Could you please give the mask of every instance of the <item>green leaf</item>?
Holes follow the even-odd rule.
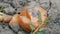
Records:
[[[38,20],[39,18],[40,23],[42,23],[42,19],[41,12],[39,10],[37,14],[38,16]]]
[[[38,30],[37,34],[47,34],[45,32],[39,31]]]
[[[50,18],[49,16],[48,18],[46,18],[45,22],[49,22]]]
[[[31,23],[30,22],[30,26],[33,31],[35,29],[33,24]]]
[[[40,28],[39,31],[45,30],[47,28],[42,27],[44,28]]]

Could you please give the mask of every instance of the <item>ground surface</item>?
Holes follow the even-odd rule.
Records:
[[[29,1],[25,0],[0,0],[0,7],[4,7],[4,11],[3,12],[10,15],[14,15],[14,13],[16,13],[20,12],[20,11],[23,7],[25,5],[29,4],[31,7],[38,4],[39,5],[46,9],[48,13],[48,16],[50,16],[50,20],[46,25],[46,30],[43,31],[47,33],[45,34],[60,34],[60,0],[27,0]],[[19,30],[21,31],[14,30],[12,29],[15,25],[11,28],[10,25],[9,25],[4,22],[0,22],[0,34],[27,34],[29,33],[22,31],[24,30],[19,29],[19,26],[17,29],[17,26],[14,28]],[[33,11],[33,10],[32,9],[32,11]]]

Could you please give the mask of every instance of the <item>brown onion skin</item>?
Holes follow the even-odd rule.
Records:
[[[43,8],[38,6],[35,7],[36,8],[36,10],[39,10],[41,12],[41,16],[42,16],[42,22],[43,24],[42,24],[42,27],[44,27],[46,23],[45,23],[45,21],[47,17],[47,11]],[[24,16],[25,16],[31,20],[32,18],[31,18],[31,15],[29,15],[28,11],[26,11],[28,6],[27,7],[26,6],[23,8],[23,10],[21,10],[27,12],[30,17],[29,17],[22,12],[22,14],[21,15],[24,14]],[[40,25],[39,21],[36,22],[32,22],[32,24],[34,25],[35,29]],[[26,32],[27,30],[29,31],[31,31],[31,27],[25,27],[25,26],[27,26],[26,24],[24,27],[22,26],[22,29],[24,29]],[[28,24],[28,26],[30,26],[30,23],[28,22],[28,23],[26,23],[22,21],[23,23]],[[28,29],[24,29],[24,27]],[[20,27],[22,23],[20,24]],[[36,25],[36,24],[38,24]],[[24,25],[24,24],[23,25]],[[28,30],[29,29],[29,30]]]
[[[32,19],[30,14],[27,12],[27,8],[25,7],[24,7],[21,12],[21,14],[15,14],[11,20],[9,24],[11,24],[18,23],[21,28],[25,31],[29,32],[32,31],[31,27],[30,26],[30,22],[24,22],[21,17],[21,16],[25,16],[31,21],[31,19]],[[47,16],[43,16],[47,14],[46,10],[41,7],[36,7],[36,10],[39,10],[42,14],[42,20],[43,22],[41,23],[44,23],[45,19],[46,21]],[[35,21],[31,22],[33,25],[34,25],[35,29],[40,25],[39,22],[40,21],[33,22]],[[45,24],[41,25],[43,26]],[[36,26],[36,24],[37,24],[37,25]]]

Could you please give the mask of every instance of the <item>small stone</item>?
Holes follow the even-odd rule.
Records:
[[[15,9],[11,7],[8,7],[4,9],[4,12],[7,14],[14,14],[15,13]]]
[[[15,23],[13,24],[9,24],[14,31],[17,32],[18,32],[18,31],[20,28],[18,24],[19,23]]]
[[[18,34],[29,34],[23,31],[19,31]]]

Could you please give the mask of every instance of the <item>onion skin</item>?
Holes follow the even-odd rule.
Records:
[[[3,17],[3,19],[0,19],[6,22],[9,22],[9,24],[14,24],[14,23],[18,23],[20,27],[25,31],[29,32],[32,31],[32,29],[31,30],[30,23],[32,23],[34,25],[35,29],[39,27],[40,23],[39,20],[37,20],[38,18],[37,17],[32,17],[32,15],[30,15],[30,13],[27,11],[27,8],[28,6],[26,6],[21,10],[21,12],[20,12],[21,14],[15,14],[14,16],[8,16],[8,15],[6,15]],[[42,16],[42,23],[43,23],[42,27],[44,27],[45,26],[45,21],[47,17],[47,11],[44,8],[37,6],[35,7],[36,10],[39,10],[41,12],[41,16]],[[25,20],[25,19],[27,19]],[[34,20],[35,19],[35,20]],[[27,21],[26,21],[27,20]]]
[[[40,22],[38,20],[36,22],[33,20],[34,17],[32,18],[32,16],[29,13],[28,11],[26,11],[27,9],[25,6],[22,10],[23,10],[23,12],[21,10],[22,14],[20,14],[25,16],[29,18],[33,25],[34,25],[35,29],[40,25]],[[41,16],[42,16],[42,22],[43,24],[42,24],[42,27],[44,27],[46,23],[45,23],[45,21],[47,17],[47,11],[44,8],[37,6],[35,7],[36,10],[39,10],[41,12]],[[25,31],[28,30],[27,32],[31,31],[31,29],[29,29],[30,27],[25,27],[25,26],[30,26],[30,23],[28,22],[28,25],[25,25],[24,27],[22,26],[22,29],[24,29]],[[25,12],[27,12],[30,17],[29,17],[27,15],[25,15],[26,14]],[[20,23],[20,26],[21,26],[21,24],[24,25],[24,24]],[[27,24],[26,22],[23,23]],[[24,28],[26,28],[25,30]],[[28,6],[27,6],[28,7]],[[32,20],[33,20],[33,21]],[[23,21],[22,21],[23,22]],[[29,30],[28,29],[29,29]]]
[[[37,17],[33,17],[29,14],[29,12],[27,11],[27,6],[26,6],[22,9],[21,14],[15,14],[9,24],[18,23],[19,25],[24,30],[28,32],[32,31],[31,27],[30,27],[30,21],[33,24],[36,30],[37,27],[40,25],[39,21],[37,20],[36,19],[39,19]],[[41,12],[41,15],[42,15],[42,24],[46,20],[47,16],[45,16],[47,14],[47,11],[43,9],[42,7],[39,7],[37,6],[37,7],[35,7],[36,10],[39,10]],[[24,20],[27,19],[27,22]],[[42,26],[44,26],[44,24]],[[35,18],[36,18],[36,19]],[[34,20],[35,19],[35,20]]]

